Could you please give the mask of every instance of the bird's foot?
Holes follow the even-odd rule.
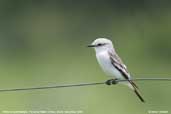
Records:
[[[118,79],[110,79],[105,82],[106,85],[110,85],[117,84],[118,83]]]

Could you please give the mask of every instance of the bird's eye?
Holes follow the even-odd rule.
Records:
[[[99,43],[98,46],[102,46],[104,44]]]

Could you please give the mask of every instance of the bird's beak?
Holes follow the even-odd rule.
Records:
[[[88,47],[96,47],[96,45],[89,44]]]

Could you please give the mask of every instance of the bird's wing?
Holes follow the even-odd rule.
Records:
[[[108,53],[112,64],[116,69],[120,71],[120,73],[126,78],[124,79],[129,79],[129,76],[128,78],[129,74],[127,70],[126,65],[124,65],[122,61],[116,53],[113,53],[109,51]]]
[[[126,67],[126,65],[124,65],[122,61],[117,54],[112,52],[108,52],[110,57],[111,63],[123,76],[126,80],[129,80],[127,81],[131,84],[134,89],[134,91],[139,98],[142,102],[145,102],[143,98],[139,92],[138,90],[138,86],[131,80],[130,79],[129,75],[130,75]]]
[[[134,88],[139,88],[137,86],[133,81],[129,80],[130,79],[129,75],[130,75],[126,67],[126,65],[124,65],[124,64],[117,54],[115,53],[113,53],[109,51],[108,53],[110,57],[111,63],[122,75],[126,80],[128,80],[128,83],[129,81]]]

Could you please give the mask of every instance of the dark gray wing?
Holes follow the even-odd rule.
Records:
[[[135,93],[142,102],[145,102],[143,98],[137,89],[138,89],[138,86],[131,80],[129,80],[129,75],[130,75],[126,67],[123,63],[122,61],[116,53],[112,52],[108,52],[109,54],[112,65],[119,71],[126,80],[128,80],[128,81],[132,86],[134,89],[134,91]]]
[[[108,52],[108,54],[109,54],[112,65],[118,70],[119,70],[122,75],[123,75],[125,79],[129,79],[129,76],[128,78],[129,74],[125,65],[124,65],[122,61],[117,54],[113,52],[112,54],[112,52]]]
[[[112,52],[108,52],[109,54],[112,65],[121,73],[124,78],[128,80],[128,83],[129,81],[134,88],[138,88],[137,85],[132,81],[128,79],[130,79],[129,76],[130,75],[126,67],[126,65],[124,65],[122,61],[117,54],[113,52],[112,54]]]

